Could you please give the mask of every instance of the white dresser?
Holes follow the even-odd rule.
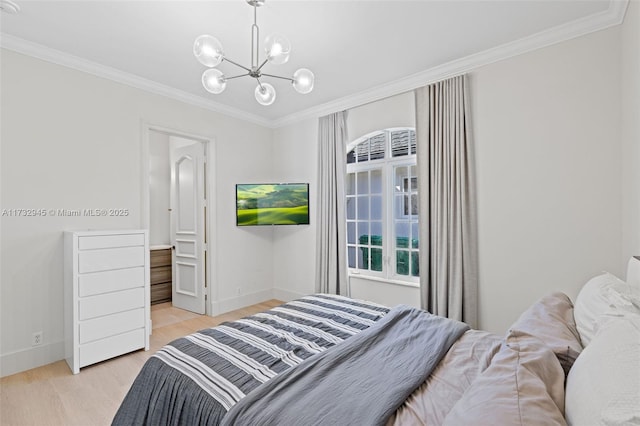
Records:
[[[111,230],[107,231],[68,231],[64,233],[65,255],[64,277],[65,281],[65,357],[73,373],[77,374],[82,367],[139,349],[149,350],[150,318],[149,261],[148,234],[146,230]]]

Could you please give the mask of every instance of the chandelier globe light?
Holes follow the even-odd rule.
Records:
[[[200,35],[194,42],[193,52],[198,61],[207,67],[202,76],[202,84],[207,91],[213,94],[220,94],[225,90],[228,80],[248,76],[256,79],[257,85],[254,94],[258,103],[267,106],[273,104],[276,98],[276,90],[271,84],[261,81],[262,76],[286,80],[290,81],[293,87],[298,93],[305,94],[310,93],[314,86],[314,75],[309,69],[301,68],[296,71],[291,78],[262,72],[262,68],[269,62],[276,65],[284,64],[290,59],[291,45],[287,38],[279,34],[273,34],[267,37],[264,42],[264,51],[266,59],[260,63],[259,54],[259,28],[257,24],[257,7],[262,6],[266,0],[245,0],[254,8],[254,22],[251,28],[251,67],[246,67],[226,57],[222,44],[217,38],[209,35]],[[224,61],[228,62],[246,71],[245,73],[228,77],[216,67]]]
[[[256,86],[255,93],[256,100],[262,105],[267,106],[273,104],[276,98],[276,93],[274,88],[271,84],[267,83],[263,83]]]

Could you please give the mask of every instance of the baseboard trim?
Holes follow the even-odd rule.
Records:
[[[237,297],[221,300],[213,303],[212,310],[213,310],[212,315],[214,316],[255,304],[263,302],[274,298],[274,293],[273,289],[268,289],[257,292],[241,295]]]
[[[306,294],[299,293],[284,289],[280,288],[274,288],[273,291],[273,298],[276,299],[286,302],[306,296],[304,295]]]
[[[4,377],[62,360],[65,358],[65,351],[64,342],[60,341],[20,350],[0,355],[0,377]]]
[[[65,353],[64,342],[60,341],[36,347],[24,349],[0,355],[0,377],[4,377],[65,359]],[[303,294],[279,288],[273,288],[218,301],[211,304],[212,310],[212,316],[221,314],[273,299],[288,301],[296,299],[304,296]]]

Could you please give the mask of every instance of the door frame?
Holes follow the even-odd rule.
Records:
[[[203,144],[205,160],[205,207],[206,211],[205,218],[205,248],[206,252],[205,265],[205,278],[207,285],[205,291],[207,298],[205,305],[205,315],[212,316],[218,314],[218,285],[217,274],[213,271],[217,271],[217,247],[211,237],[216,234],[216,201],[214,195],[216,182],[214,169],[216,149],[215,138],[190,133],[183,131],[142,121],[142,151],[141,155],[142,165],[141,178],[142,182],[141,189],[141,224],[143,229],[149,230],[150,222],[150,183],[149,178],[150,164],[150,132],[153,131],[169,135],[193,140]]]

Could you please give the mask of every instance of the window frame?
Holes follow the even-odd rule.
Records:
[[[371,270],[371,256],[369,256],[369,269],[357,269],[357,259],[354,268],[348,266],[348,276],[394,284],[413,286],[419,286],[419,276],[397,274],[396,254],[398,249],[395,226],[394,207],[396,193],[394,189],[396,167],[406,167],[410,170],[413,165],[417,173],[417,161],[416,154],[411,154],[411,144],[410,139],[408,154],[392,158],[391,133],[395,131],[415,131],[414,127],[394,127],[371,132],[356,139],[347,144],[346,151],[347,155],[360,144],[380,134],[385,134],[385,154],[383,158],[358,162],[351,163],[346,163],[346,180],[353,173],[355,182],[359,172],[381,170],[382,176],[382,251],[382,271]],[[356,243],[348,244],[348,234],[345,239],[345,246],[347,250],[347,265],[349,265],[348,256],[350,246],[360,250],[357,228],[358,218],[349,220],[347,212],[345,215],[347,232],[351,221],[356,223]],[[357,198],[358,194],[354,188],[354,194],[348,196],[345,186],[345,206],[349,197]],[[418,219],[410,214],[406,217],[400,217],[400,219]],[[368,223],[371,228],[371,212],[369,212]],[[409,248],[409,252],[419,252],[419,245],[417,250]],[[369,189],[369,202],[371,205],[371,189]],[[410,175],[406,178],[411,182],[411,178],[418,178]],[[373,247],[369,239],[369,251]],[[371,174],[367,185],[371,185]],[[418,237],[411,234],[412,238]],[[356,260],[358,255],[356,251]]]

